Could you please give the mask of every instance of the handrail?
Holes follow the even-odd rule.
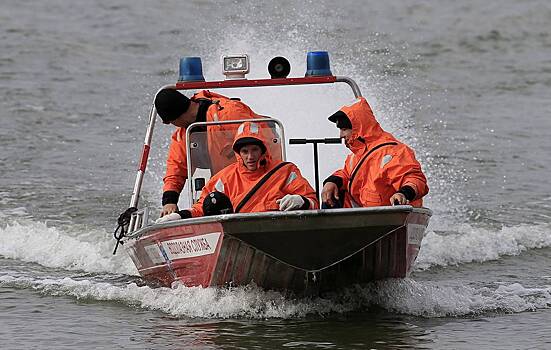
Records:
[[[319,84],[325,84],[339,82],[343,82],[347,84],[351,87],[356,98],[361,97],[361,92],[357,84],[353,79],[343,76],[314,76],[310,77],[285,78],[265,79],[232,79],[220,81],[177,82],[175,88],[178,90],[184,90],[218,88],[231,88],[254,87],[279,86],[308,85]]]
[[[130,203],[130,207],[137,207],[139,200],[143,178],[147,164],[152,138],[152,136],[155,124],[155,118],[157,114],[155,107],[154,102],[153,102],[150,109],[149,118],[149,124],[146,133],[138,170]],[[153,100],[155,102],[155,98],[160,91],[166,88],[175,88],[175,85],[165,85],[158,90]]]
[[[160,91],[167,88],[182,90],[229,88],[250,87],[275,86],[310,85],[317,84],[326,84],[338,82],[344,82],[350,86],[356,98],[361,97],[361,92],[357,84],[353,79],[343,76],[312,76],[308,77],[266,79],[245,79],[202,82],[178,82],[174,85],[166,85],[161,87],[155,94],[149,115],[149,124],[147,129],[141,156],[132,195],[130,202],[130,207],[135,207],[137,208],[145,171],[147,164],[157,112],[154,104],[155,98]],[[284,148],[286,142],[282,142]]]

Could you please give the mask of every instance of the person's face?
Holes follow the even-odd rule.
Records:
[[[250,145],[245,145],[239,150],[239,154],[246,168],[251,171],[255,171],[258,167],[258,161],[262,154],[262,149],[257,145],[252,144]]]
[[[349,145],[352,141],[352,129],[345,128],[341,128],[340,131],[340,138],[344,139],[345,143],[346,146],[349,147]]]
[[[169,123],[177,127],[186,128],[191,124],[190,120],[192,120],[191,117],[189,109],[188,111],[187,111],[181,115],[176,119]]]

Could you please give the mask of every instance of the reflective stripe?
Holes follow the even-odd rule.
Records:
[[[391,161],[393,157],[390,155],[385,155],[382,160],[381,163],[381,168],[382,168]]]
[[[243,133],[244,131],[245,123],[242,123],[238,128],[237,133],[238,135]]]
[[[355,156],[353,153],[349,160],[349,168],[353,169],[354,167],[354,160]]]
[[[224,193],[224,185],[220,178],[216,183],[215,185],[215,189],[220,192]]]
[[[250,124],[250,133],[257,134],[258,134],[258,125],[255,123],[252,122],[248,124]]]
[[[298,177],[296,173],[294,171],[290,173],[286,181],[286,186],[288,185]]]

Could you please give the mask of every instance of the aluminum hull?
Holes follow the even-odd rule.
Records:
[[[427,209],[408,206],[305,211],[234,214],[175,221],[143,228],[125,239],[124,245],[144,280],[168,287],[180,282],[188,286],[204,286],[246,285],[251,282],[268,289],[287,290],[301,294],[331,291],[348,285],[392,277],[397,278],[409,276],[432,212]]]

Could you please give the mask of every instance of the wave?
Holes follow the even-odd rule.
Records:
[[[116,256],[112,255],[114,241],[108,232],[97,230],[89,230],[81,232],[66,232],[39,222],[27,221],[21,223],[17,221],[0,228],[0,255],[5,257],[39,264],[43,266],[54,268],[60,268],[68,270],[80,270],[93,273],[102,272],[133,275],[137,274],[135,267],[126,253],[121,249]]]
[[[179,286],[175,289],[140,286],[133,283],[123,286],[118,286],[108,283],[68,278],[58,279],[38,279],[22,277],[0,276],[0,287],[26,288],[35,290],[43,294],[55,296],[69,296],[80,300],[113,301],[140,308],[160,311],[176,317],[197,318],[246,318],[255,319],[278,318],[284,319],[316,315],[341,314],[358,310],[364,310],[374,306],[381,307],[391,312],[426,317],[465,316],[499,312],[514,313],[551,308],[551,287],[541,288],[527,288],[517,283],[501,285],[494,289],[486,287],[474,288],[463,286],[440,286],[431,282],[417,282],[411,279],[399,280],[387,280],[347,289],[337,294],[327,297],[292,299],[278,292],[263,290],[255,285],[229,288],[207,288]]]
[[[510,313],[516,313],[541,309],[551,308],[551,287],[535,288],[527,288],[518,283],[514,283],[506,285],[500,285],[495,288],[486,287],[476,288],[465,286],[442,286],[432,282],[419,282],[409,279],[402,280],[386,280],[374,283],[359,291],[369,302],[380,306],[387,310],[404,314],[429,317],[464,316],[499,312]]]
[[[463,224],[446,224],[447,231],[429,230],[423,241],[418,258],[415,265],[415,270],[425,270],[435,266],[447,266],[473,262],[481,262],[499,259],[502,256],[518,255],[529,249],[551,247],[551,228],[549,224],[540,224],[536,225],[522,224],[514,226],[505,226],[497,230],[475,227],[469,224]],[[450,232],[449,227],[453,227],[454,231]]]

